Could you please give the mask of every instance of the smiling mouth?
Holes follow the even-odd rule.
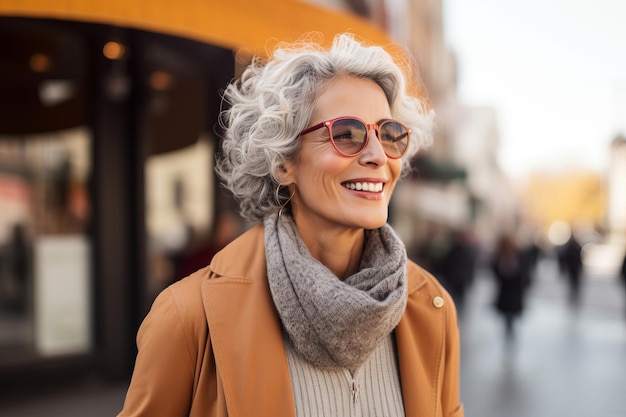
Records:
[[[346,188],[353,190],[359,191],[376,192],[381,192],[383,189],[383,182],[347,182],[342,184]]]

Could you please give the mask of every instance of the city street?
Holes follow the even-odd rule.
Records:
[[[467,417],[587,417],[593,415],[608,417],[623,417],[626,413],[626,328],[624,300],[624,292],[615,277],[586,278],[583,286],[582,301],[579,310],[573,310],[568,306],[565,282],[559,277],[555,262],[544,259],[539,265],[537,278],[530,292],[526,311],[518,324],[516,338],[512,344],[505,343],[500,319],[489,305],[493,289],[490,276],[484,272],[478,274],[460,318],[462,341],[462,379],[461,390]],[[36,398],[16,399],[0,406],[0,416],[7,417],[58,416],[63,417],[108,417],[116,415],[121,406],[126,386],[122,384],[111,386],[94,381],[89,381],[76,386]]]
[[[530,291],[526,310],[518,324],[516,336],[513,344],[504,343],[503,324],[489,303],[493,289],[489,275],[479,276],[461,318],[462,350],[462,396],[468,417],[545,417],[554,416],[585,417],[593,415],[608,417],[624,417],[626,412],[626,325],[623,289],[616,277],[588,278],[583,282],[581,306],[575,311],[567,303],[566,280],[559,278],[556,262],[548,259],[539,262],[536,281]]]

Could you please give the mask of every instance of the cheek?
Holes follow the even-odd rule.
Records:
[[[316,187],[326,187],[334,184],[334,179],[346,169],[346,164],[347,160],[344,158],[339,158],[335,155],[326,153],[300,159],[300,163],[299,176],[302,181],[309,182],[314,181]]]
[[[402,170],[402,163],[401,159],[397,159],[399,160],[389,160],[389,164],[391,175],[392,180],[392,184],[394,188],[400,177]]]

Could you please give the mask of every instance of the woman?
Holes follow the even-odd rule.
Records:
[[[138,333],[138,353],[135,369],[121,416],[405,416],[463,416],[459,395],[459,343],[455,309],[451,298],[433,277],[408,260],[404,246],[386,221],[390,196],[409,159],[430,136],[431,113],[425,112],[419,99],[408,96],[403,71],[381,47],[366,47],[347,35],[339,35],[329,51],[310,42],[280,47],[267,63],[253,62],[239,81],[227,87],[224,98],[230,106],[223,114],[223,155],[216,170],[240,203],[242,215],[257,224],[218,253],[208,266],[166,289],[157,299]]]

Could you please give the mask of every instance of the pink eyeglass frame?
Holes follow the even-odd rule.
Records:
[[[407,145],[403,152],[398,156],[389,155],[383,146],[384,153],[391,159],[399,159],[407,153],[409,147],[411,130],[404,124],[394,119],[385,119],[378,123],[374,123],[370,124],[366,123],[360,118],[352,116],[343,116],[321,122],[300,132],[299,136],[305,135],[326,126],[328,131],[331,143],[337,152],[343,156],[348,157],[353,157],[362,153],[367,146],[369,139],[369,134],[367,133],[363,145],[359,151],[354,154],[347,154],[339,149],[336,144],[332,134],[332,126],[336,121],[343,120],[355,120],[363,124],[366,128],[366,133],[373,129],[376,131],[376,137],[380,140],[380,127],[386,123],[393,122],[403,126],[407,133]]]

